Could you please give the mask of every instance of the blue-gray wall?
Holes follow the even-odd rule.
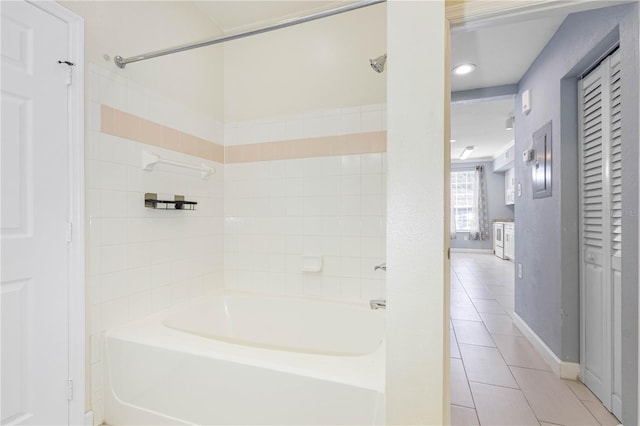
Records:
[[[586,70],[618,40],[622,51],[623,119],[623,208],[630,213],[623,219],[623,345],[622,349],[623,387],[623,424],[637,424],[637,410],[638,266],[638,17],[637,3],[573,14],[568,17],[520,81],[516,105],[521,105],[522,91],[531,90],[532,110],[528,115],[523,115],[520,108],[516,108],[515,146],[517,155],[532,146],[531,135],[547,122],[552,121],[552,197],[540,199],[532,199],[531,167],[516,160],[516,183],[522,184],[522,197],[516,198],[515,212],[517,217],[515,249],[517,262],[523,264],[523,278],[517,281],[515,288],[515,310],[562,361],[579,362],[580,348],[578,198],[577,76]]]
[[[513,206],[506,206],[504,194],[505,189],[504,180],[504,173],[493,173],[493,161],[475,163],[474,162],[454,163],[451,164],[451,171],[468,169],[473,169],[477,166],[484,166],[487,186],[487,204],[489,220],[492,221],[496,219],[514,219],[514,210]],[[461,232],[457,233],[457,238],[451,240],[451,248],[458,249],[493,249],[493,230],[490,229],[490,239],[483,241],[471,241],[463,239],[469,234]]]

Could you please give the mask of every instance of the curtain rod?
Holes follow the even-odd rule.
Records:
[[[387,0],[363,0],[354,3],[302,17],[293,19],[253,30],[216,38],[169,48],[146,53],[125,58],[117,55],[114,59],[115,64],[120,68],[124,69],[127,64],[181,52],[243,38],[268,32],[312,21],[366,7],[385,2]]]

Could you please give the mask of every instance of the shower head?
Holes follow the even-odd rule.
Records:
[[[373,70],[377,72],[378,73],[383,73],[387,58],[387,54],[386,53],[374,59],[370,59],[370,64]]]

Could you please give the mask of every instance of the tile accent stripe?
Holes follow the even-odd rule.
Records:
[[[224,146],[159,124],[105,105],[101,105],[101,132],[115,136],[146,144],[163,148],[224,164]]]
[[[221,145],[162,125],[105,105],[101,105],[101,132],[134,141],[171,150],[221,163],[237,163],[330,156],[386,152],[386,131],[369,132],[331,136],[239,145],[225,147]]]
[[[386,152],[386,131],[373,132],[352,134],[271,142],[229,146],[225,147],[225,163],[236,163],[317,157]]]

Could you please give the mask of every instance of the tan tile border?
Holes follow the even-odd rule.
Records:
[[[323,137],[241,145],[225,147],[225,163],[236,163],[290,159],[299,159],[303,158],[386,152],[386,131],[371,132]]]
[[[177,130],[101,104],[101,132],[115,136],[143,143],[222,163],[238,163],[344,155],[386,152],[386,131],[371,132],[271,142],[240,145],[225,147],[221,145]]]
[[[217,162],[224,163],[224,146],[177,130],[107,106],[101,104],[101,132],[134,141],[175,151],[186,154]]]

